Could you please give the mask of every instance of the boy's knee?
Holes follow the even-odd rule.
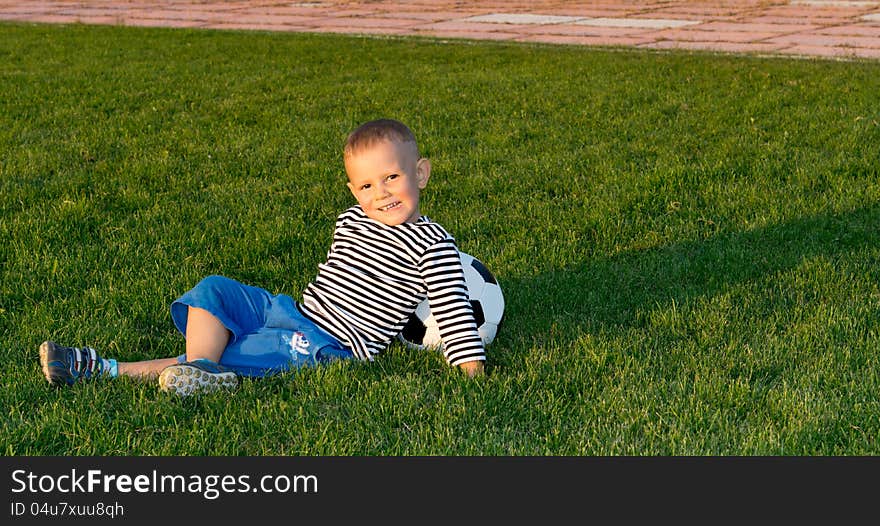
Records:
[[[234,280],[221,275],[210,275],[203,278],[194,288],[216,291],[221,290],[229,286]]]
[[[196,284],[193,288],[190,293],[194,298],[200,298],[199,303],[208,302],[209,305],[221,300],[239,284],[235,280],[219,275],[209,275]]]

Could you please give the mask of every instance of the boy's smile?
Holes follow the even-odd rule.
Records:
[[[426,186],[430,173],[430,163],[427,159],[419,158],[414,144],[386,140],[382,140],[350,155],[345,158],[345,165],[349,180],[348,186],[367,216],[386,225],[392,226],[417,221],[420,215],[419,206],[419,192]]]

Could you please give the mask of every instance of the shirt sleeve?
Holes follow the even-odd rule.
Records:
[[[467,289],[459,253],[452,239],[446,239],[430,247],[424,254],[419,263],[419,268],[425,282],[430,308],[437,322],[439,331],[443,344],[443,350],[448,364],[455,366],[468,362],[485,360],[485,350],[477,328]]]

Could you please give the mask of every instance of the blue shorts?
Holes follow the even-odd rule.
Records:
[[[232,334],[219,363],[243,376],[263,376],[338,359],[354,357],[352,352],[332,336],[302,315],[293,299],[286,295],[273,295],[261,288],[246,285],[226,277],[214,275],[207,277],[172,303],[171,313],[175,326],[185,337],[189,306],[205,309],[217,317]],[[183,355],[177,358],[180,363],[187,360]]]

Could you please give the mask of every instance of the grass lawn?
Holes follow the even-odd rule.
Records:
[[[48,25],[0,24],[0,349],[2,355],[0,454],[22,455],[876,455],[880,450],[880,62],[844,62],[507,44],[295,34]],[[340,148],[347,132],[361,122],[387,115],[410,124],[435,168],[421,210],[451,230],[462,249],[484,261],[501,282],[507,302],[505,323],[489,351],[488,376],[473,381],[449,368],[437,353],[407,351],[397,343],[372,364],[342,363],[264,380],[245,380],[237,391],[180,400],[158,391],[157,385],[124,379],[51,389],[38,370],[37,347],[46,338],[70,345],[90,345],[124,361],[174,356],[184,348],[169,316],[169,303],[207,274],[221,274],[297,298],[327,252],[336,214],[354,202],[345,185]]]

